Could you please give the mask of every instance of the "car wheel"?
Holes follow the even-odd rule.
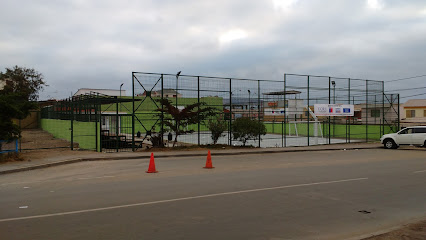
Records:
[[[423,145],[424,148],[426,148],[426,139]]]
[[[391,139],[386,139],[384,142],[384,148],[387,149],[393,149],[397,148],[397,146],[393,140]]]

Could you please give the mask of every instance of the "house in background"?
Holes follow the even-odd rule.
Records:
[[[401,127],[416,126],[426,126],[426,99],[412,99],[410,100],[409,100],[403,104],[401,104],[401,111],[400,115],[401,119]]]
[[[120,95],[120,90],[110,89],[98,89],[84,88],[80,88],[73,96],[83,95],[90,94],[96,94],[98,93],[102,95],[113,96],[126,96],[126,92],[125,90],[121,90],[121,94]]]

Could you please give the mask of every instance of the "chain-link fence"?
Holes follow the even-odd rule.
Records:
[[[154,145],[173,146],[175,138],[177,146],[205,145],[213,144],[212,133],[207,124],[221,122],[225,128],[216,144],[233,145],[251,145],[257,147],[280,147],[378,141],[381,135],[399,130],[399,94],[384,94],[384,82],[380,81],[293,74],[285,74],[282,80],[266,80],[244,79],[134,72],[132,76],[132,96],[108,96],[94,92],[58,101],[42,108],[39,123],[40,127],[55,137],[64,141],[60,147],[76,148],[110,152],[127,151],[134,151]],[[199,117],[197,122],[185,126],[186,133],[179,135],[176,139],[175,131],[162,120],[171,119],[168,114],[158,110],[165,107],[162,100],[166,100],[180,112],[190,105],[197,104],[195,110],[207,107],[213,109],[216,114],[205,119]],[[265,126],[266,132],[251,137],[245,142],[236,136],[235,123],[239,118],[246,118],[260,122]],[[326,116],[317,114],[314,106],[324,104],[331,108],[335,107],[336,111],[343,106],[351,106],[351,115],[342,115]]]
[[[246,117],[260,121],[266,126],[266,134],[251,139],[246,143],[258,147],[271,147],[304,146],[323,144],[377,141],[383,134],[396,131],[399,117],[398,112],[399,102],[389,101],[388,97],[395,99],[399,95],[385,95],[384,90],[384,82],[380,81],[291,74],[285,74],[283,80],[264,80],[225,78],[198,76],[133,72],[132,76],[133,80],[134,118],[134,131],[147,135],[157,132],[165,134],[171,129],[165,129],[160,123],[163,116],[159,115],[157,109],[162,107],[159,103],[158,99],[167,99],[177,108],[181,110],[190,104],[203,102],[207,106],[215,108],[220,112],[213,121],[226,121],[228,126],[223,138],[219,139],[218,143],[230,145],[241,145],[241,141],[234,139],[233,123],[237,118]],[[198,144],[199,145],[212,144],[211,134],[206,125],[207,121],[202,121],[187,127],[195,133],[179,136],[179,144],[184,145]],[[353,105],[353,116],[317,117],[314,112],[314,104],[326,104],[338,106],[344,104]]]

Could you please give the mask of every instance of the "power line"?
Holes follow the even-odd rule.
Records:
[[[418,88],[411,88],[405,89],[391,90],[386,91],[386,92],[390,92],[403,91],[414,90],[421,89],[425,89],[426,87],[422,87]]]
[[[426,93],[422,93],[422,94],[411,95],[409,96],[399,97],[402,98],[415,97],[415,96],[426,95]]]
[[[399,81],[411,79],[422,77],[425,77],[426,75],[426,74],[424,75],[422,75],[410,77],[405,78],[397,79],[386,81],[384,82],[387,83],[397,81]]]

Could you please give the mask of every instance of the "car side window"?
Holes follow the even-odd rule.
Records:
[[[406,128],[408,129],[404,129],[404,130],[399,133],[401,134],[412,134],[413,133],[413,129],[411,128]]]
[[[414,133],[426,133],[426,128],[415,128],[414,131]]]

